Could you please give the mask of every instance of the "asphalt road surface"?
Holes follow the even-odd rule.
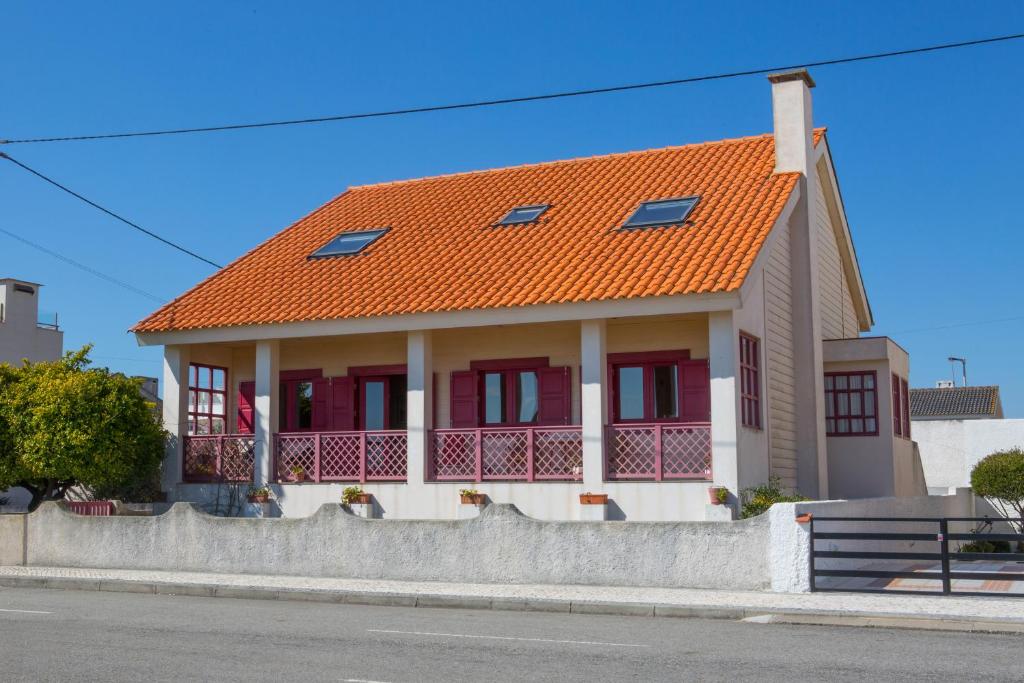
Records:
[[[734,621],[360,606],[316,603],[0,588],[0,681],[270,680],[376,682],[461,681],[656,681],[713,680],[802,681],[964,680],[1013,681],[1024,680],[1023,636],[854,628],[754,624]]]

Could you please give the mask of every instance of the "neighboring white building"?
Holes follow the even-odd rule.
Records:
[[[810,75],[800,71],[772,76],[773,134],[351,188],[140,322],[133,330],[142,345],[164,345],[164,424],[173,437],[164,468],[171,499],[204,502],[219,479],[270,485],[283,515],[301,516],[338,499],[343,486],[361,481],[387,518],[451,518],[461,513],[458,490],[471,487],[543,520],[592,518],[578,494],[608,494],[607,517],[634,520],[718,519],[722,510],[708,505],[708,487],[725,487],[733,504],[739,491],[775,478],[813,498],[912,495],[924,492],[909,436],[907,352],[886,338],[857,338],[873,325],[825,131],[812,128]]]
[[[47,320],[39,320],[39,296],[41,284],[9,278],[0,278],[0,362],[19,366],[24,358],[34,362],[56,360],[63,355],[63,333],[59,328],[56,316]]]
[[[948,382],[941,382],[938,387],[911,389],[911,403],[913,438],[918,443],[927,485],[930,491],[943,492],[952,487],[970,487],[970,473],[977,462],[993,452],[1015,448],[1024,448],[1024,419],[1004,419],[998,386],[950,386]]]

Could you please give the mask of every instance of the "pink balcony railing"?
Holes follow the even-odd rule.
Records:
[[[687,423],[667,424],[617,424],[607,428],[605,476],[607,480],[652,480],[657,481],[686,479],[711,480],[711,427],[709,423]]]
[[[432,432],[430,456],[428,460],[428,478],[437,481],[470,481],[513,480],[532,481],[555,480],[577,480],[582,478],[582,439],[580,426],[528,427],[461,429],[439,429]]]
[[[315,482],[328,482],[407,481],[407,440],[406,431],[375,431],[282,433],[275,436],[275,471],[277,481],[294,481],[293,468],[301,467],[306,479]]]
[[[238,482],[252,481],[254,464],[255,442],[253,435],[239,434],[226,434],[222,435],[195,435],[183,437],[183,462],[182,481],[193,483],[202,483],[219,481]]]

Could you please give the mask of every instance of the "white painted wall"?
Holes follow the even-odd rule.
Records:
[[[982,459],[991,453],[1016,447],[1024,448],[1024,419],[985,419],[981,420],[925,420],[912,422],[912,437],[918,444],[926,482],[929,489],[970,486],[970,471]]]
[[[0,281],[0,362],[19,366],[24,358],[34,362],[57,360],[63,353],[63,331],[38,326],[40,284],[4,278]],[[32,293],[15,290],[16,284],[32,289]]]

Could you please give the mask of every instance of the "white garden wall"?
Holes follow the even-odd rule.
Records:
[[[911,433],[913,438],[919,445],[921,460],[927,485],[930,490],[970,486],[970,472],[976,463],[991,453],[1016,447],[1024,448],[1024,419],[986,419],[982,420],[913,420]]]

